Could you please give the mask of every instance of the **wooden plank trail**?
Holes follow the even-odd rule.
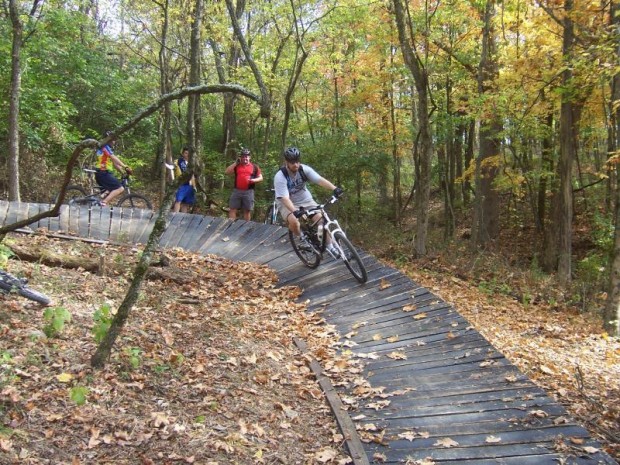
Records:
[[[348,413],[359,431],[373,423],[378,439],[362,445],[367,457],[354,463],[410,463],[430,457],[435,464],[492,465],[618,464],[609,455],[599,451],[600,445],[589,436],[587,430],[569,418],[564,408],[537,387],[488,342],[452,307],[396,270],[382,265],[373,257],[360,251],[369,273],[369,281],[361,286],[340,262],[328,259],[315,271],[302,265],[288,244],[287,231],[277,226],[178,213],[169,216],[169,227],[161,241],[161,247],[179,247],[203,254],[213,254],[239,261],[249,261],[268,265],[278,273],[281,285],[297,285],[303,289],[302,300],[309,300],[309,311],[321,311],[327,321],[338,329],[348,350],[365,361],[362,377],[384,394],[398,393],[386,398],[356,398],[352,392],[353,386],[336,388],[342,399],[356,399]],[[153,212],[143,210],[129,211],[120,209],[63,207],[58,218],[46,219],[30,227],[95,239],[145,244],[154,222]],[[0,201],[0,225],[5,225],[46,209],[45,205]]]

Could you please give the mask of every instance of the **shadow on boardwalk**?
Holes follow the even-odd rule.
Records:
[[[382,402],[377,398],[359,400],[348,412],[359,430],[372,423],[383,440],[364,444],[368,462],[394,463],[434,463],[531,465],[586,464],[617,464],[609,455],[596,451],[600,446],[590,438],[588,432],[568,418],[565,409],[529,380],[492,346],[452,307],[396,270],[382,265],[373,257],[360,251],[369,273],[369,281],[361,286],[341,263],[327,261],[314,271],[304,267],[293,253],[285,229],[275,226],[188,214],[171,214],[168,228],[161,240],[161,247],[179,247],[202,254],[214,254],[233,260],[265,264],[277,271],[281,285],[297,285],[303,289],[302,299],[309,300],[309,311],[318,311],[347,338],[352,353],[366,361],[362,376],[375,388],[384,387],[384,394],[399,392]],[[63,207],[60,217],[45,220],[31,227],[72,234],[94,239],[136,243],[145,243],[154,222],[153,212],[143,210],[131,211],[97,207],[91,210]],[[0,202],[0,225],[6,225],[48,209],[47,205]],[[341,397],[354,398],[350,388],[337,388]]]

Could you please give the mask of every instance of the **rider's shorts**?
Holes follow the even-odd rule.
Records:
[[[281,217],[285,219],[286,222],[288,222],[288,216],[290,212],[289,211],[278,198],[277,203],[278,209]],[[318,204],[313,200],[309,202],[305,202],[299,205],[294,205],[297,210],[301,207],[302,207],[306,209],[310,209],[317,206]]]
[[[182,203],[192,205],[195,203],[195,191],[193,187],[189,184],[184,184],[179,187],[176,193],[175,200]]]
[[[241,190],[234,188],[229,201],[229,208],[238,210],[239,209],[249,211],[253,210],[254,206],[254,189]]]
[[[110,192],[122,187],[121,183],[113,174],[108,171],[102,170],[97,170],[95,173],[95,180],[99,186],[106,190]]]

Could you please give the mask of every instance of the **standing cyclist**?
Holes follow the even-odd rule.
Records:
[[[238,209],[243,210],[243,219],[249,221],[254,205],[254,192],[255,184],[262,181],[263,179],[259,166],[250,162],[251,153],[249,149],[243,148],[235,163],[231,164],[226,168],[225,173],[229,175],[234,175],[234,188],[229,201],[229,219],[236,219]]]
[[[106,196],[100,204],[103,206],[110,204],[114,198],[123,193],[124,188],[119,180],[111,172],[112,165],[119,171],[123,170],[132,175],[132,169],[126,165],[114,154],[112,149],[117,141],[111,140],[109,143],[101,147],[96,151],[97,161],[95,176],[95,180],[99,186],[108,192]],[[112,132],[108,131],[104,133],[104,137],[110,136]]]
[[[307,181],[333,191],[334,196],[339,197],[343,192],[342,188],[336,186],[326,179],[322,177],[311,167],[300,163],[301,152],[295,147],[289,147],[284,150],[285,165],[274,176],[274,188],[281,217],[286,219],[290,231],[297,236],[301,236],[301,230],[298,218],[303,214],[300,208],[307,209],[318,206],[306,186]],[[334,247],[330,242],[327,249]]]
[[[195,179],[193,175],[190,179],[178,188],[175,197],[175,202],[173,208],[173,212],[182,212],[187,213],[192,205],[195,203]],[[175,163],[175,175],[178,177],[187,171],[189,164],[189,147],[183,147],[181,155]]]

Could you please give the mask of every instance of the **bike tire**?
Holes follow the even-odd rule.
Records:
[[[18,294],[28,299],[39,303],[43,305],[50,305],[51,299],[44,294],[34,290],[26,286],[25,286],[18,289]]]
[[[321,261],[321,255],[314,250],[304,250],[301,246],[301,238],[295,235],[289,230],[289,239],[294,250],[296,254],[302,262],[309,268],[314,269],[318,267]]]
[[[14,292],[28,299],[35,301],[44,305],[48,305],[51,301],[51,299],[45,295],[26,286],[22,281],[6,272],[0,272],[0,292],[8,294]]]
[[[151,210],[152,206],[149,200],[145,197],[139,194],[127,194],[120,199],[117,203],[118,207],[130,209],[147,209]]]
[[[367,271],[362,260],[356,250],[346,236],[338,230],[334,235],[333,239],[340,247],[343,253],[342,259],[349,270],[359,283],[366,283],[368,278]]]
[[[68,205],[72,205],[77,204],[75,200],[87,197],[87,193],[84,188],[78,185],[71,185],[67,187],[65,192],[65,196],[63,204]],[[54,205],[57,201],[59,196],[58,194],[54,199]]]

